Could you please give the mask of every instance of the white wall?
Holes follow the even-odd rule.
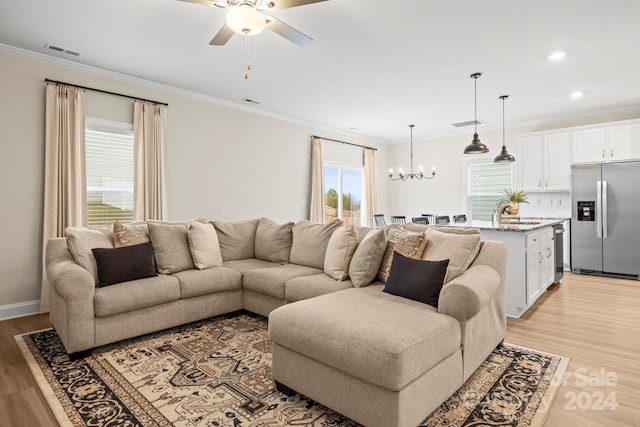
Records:
[[[40,300],[44,157],[44,79],[48,78],[168,103],[168,183],[169,215],[172,220],[199,217],[228,220],[267,216],[279,221],[304,219],[308,217],[310,177],[310,138],[313,134],[375,147],[377,142],[307,125],[290,122],[220,105],[166,88],[154,88],[151,84],[87,67],[83,69],[61,61],[57,63],[46,62],[36,56],[18,55],[6,48],[0,51],[0,192],[2,196],[1,221],[4,227],[0,248],[0,319],[5,306]],[[119,121],[131,121],[131,101],[123,98],[89,93],[87,103],[87,115]],[[382,165],[387,164],[385,147],[379,147],[378,155]],[[383,185],[381,191],[382,206],[386,208],[387,187]],[[380,180],[384,184],[384,168]]]
[[[492,159],[500,152],[502,141],[502,130],[483,130],[482,126],[478,130],[481,141],[490,147],[490,153],[483,155],[463,155],[464,147],[471,142],[473,135],[473,128],[469,127],[468,132],[462,135],[419,141],[414,141],[414,164],[416,169],[421,163],[428,172],[433,164],[437,167],[437,174],[434,180],[411,182],[389,182],[389,211],[384,211],[386,215],[420,216],[421,213],[436,213],[446,215],[452,215],[466,212],[466,201],[464,196],[467,184],[464,178],[465,161],[483,156]],[[508,151],[516,156],[515,171],[517,188],[520,184],[519,155],[517,136],[530,132],[637,118],[640,118],[640,105],[634,107],[609,110],[560,118],[541,123],[506,130],[506,142]],[[530,205],[521,205],[521,215],[529,216],[570,217],[570,193],[530,193]],[[379,168],[388,172],[391,167],[395,170],[401,166],[405,171],[409,171],[409,142],[388,146],[388,164],[380,163]]]

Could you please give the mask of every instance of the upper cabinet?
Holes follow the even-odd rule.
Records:
[[[606,124],[595,127],[573,131],[573,163],[591,163],[621,161],[640,159],[640,123],[634,122],[627,122],[623,124]]]
[[[568,191],[570,187],[571,157],[571,132],[567,132],[539,134],[519,138],[520,146],[522,188],[526,191]]]

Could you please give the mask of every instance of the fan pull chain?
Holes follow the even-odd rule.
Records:
[[[251,63],[249,57],[250,43],[249,34],[245,35],[246,40],[245,45],[245,55],[247,58],[247,66],[244,75],[246,81],[249,77],[249,72],[251,69]]]

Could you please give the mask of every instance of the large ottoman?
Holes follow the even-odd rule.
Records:
[[[380,286],[365,288],[349,289],[290,304],[274,310],[269,316],[269,331],[273,346],[273,376],[279,389],[286,392],[297,391],[338,412],[368,427],[415,427],[463,384],[463,371],[460,324],[456,319],[438,312],[431,306],[381,292]]]

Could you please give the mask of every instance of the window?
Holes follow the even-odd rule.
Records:
[[[133,201],[133,170],[134,166],[133,151],[133,130],[132,125],[127,123],[111,122],[95,119],[87,118],[85,147],[86,155],[87,197],[87,221],[89,226],[97,226],[109,224],[117,220],[121,222],[130,222],[134,220]]]
[[[326,223],[337,218],[342,219],[347,226],[353,225],[357,226],[361,226],[361,205],[363,189],[363,169],[354,167],[325,163],[324,172],[325,186],[324,190],[325,196],[325,207]]]
[[[491,221],[491,215],[494,211],[499,200],[504,197],[501,192],[506,189],[511,189],[513,185],[513,168],[512,163],[494,163],[490,160],[476,162],[468,162],[467,168],[468,192],[467,190],[469,215],[472,220],[476,220]]]

